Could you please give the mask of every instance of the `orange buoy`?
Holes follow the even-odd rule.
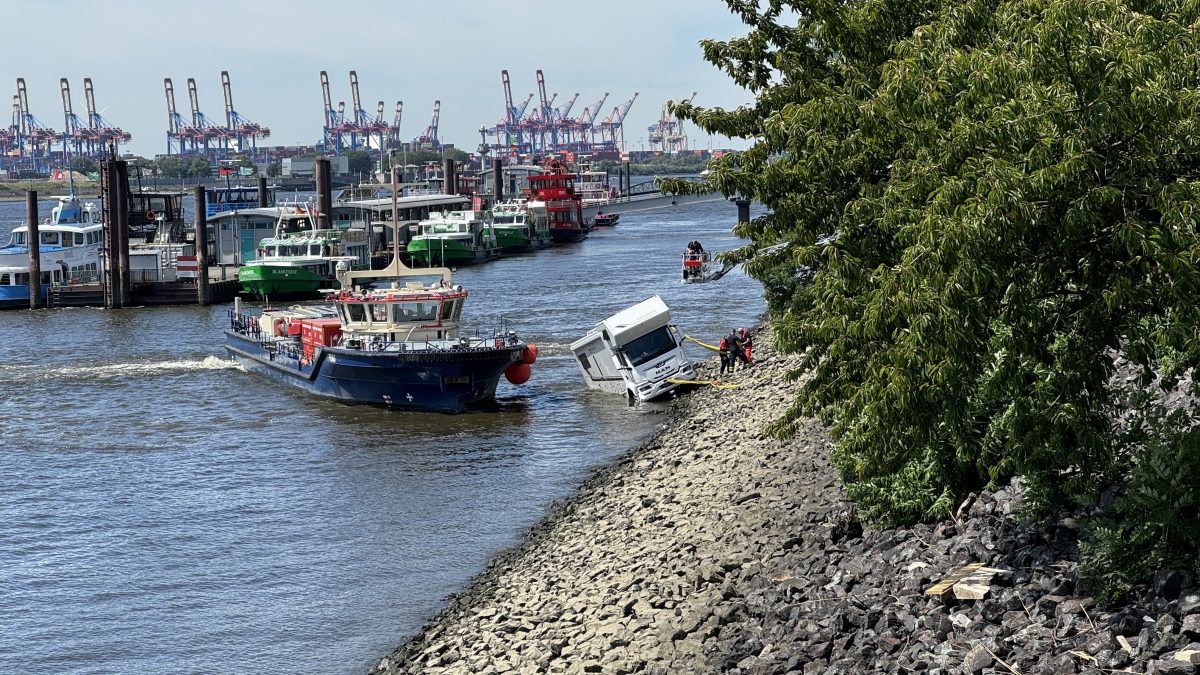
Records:
[[[521,385],[528,381],[532,371],[531,366],[525,363],[518,362],[510,365],[505,371],[505,376],[508,381],[515,385]]]
[[[522,352],[521,362],[528,365],[534,364],[539,354],[539,350],[537,346],[533,344],[529,344]]]

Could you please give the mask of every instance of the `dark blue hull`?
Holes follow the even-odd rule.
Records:
[[[550,235],[551,241],[555,243],[570,243],[583,241],[587,236],[588,232],[584,229],[550,228]]]
[[[497,348],[477,348],[456,350],[379,351],[332,348],[318,349],[311,362],[303,361],[294,349],[279,349],[231,330],[226,330],[226,349],[249,370],[312,393],[352,402],[368,403],[409,410],[457,413],[493,400],[499,379],[511,364],[520,360],[525,344],[507,345]]]

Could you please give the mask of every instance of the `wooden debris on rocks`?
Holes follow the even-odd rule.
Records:
[[[1011,578],[1012,571],[988,567],[980,563],[972,563],[954,571],[942,580],[925,591],[926,595],[938,596],[945,602],[952,594],[956,600],[983,600],[987,595],[993,580],[998,577],[1006,581]]]

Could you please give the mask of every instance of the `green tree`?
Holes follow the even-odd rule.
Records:
[[[212,168],[208,160],[203,157],[194,157],[186,164],[185,176],[199,178],[211,176]]]
[[[1118,352],[1145,370],[1133,387],[1148,385],[1153,368],[1178,373],[1200,361],[1198,217],[1200,210],[1200,32],[1200,7],[1180,0],[863,0],[798,2],[726,0],[751,29],[746,37],[702,43],[705,57],[756,96],[753,104],[732,111],[676,105],[678,114],[712,133],[755,140],[750,149],[712,161],[710,182],[726,194],[753,197],[771,212],[735,230],[753,242],[731,257],[747,260],[747,272],[764,281],[781,348],[803,353],[797,403],[771,430],[785,436],[799,414],[816,414],[830,421],[836,463],[866,515],[887,524],[947,516],[967,493],[1017,474],[1026,476],[1033,504],[1094,503],[1101,489],[1130,474],[1143,448],[1110,421],[1126,380],[1113,377]],[[1181,421],[1158,417],[1170,427],[1159,436],[1176,439]],[[1181,450],[1158,453],[1158,462],[1197,455]],[[1197,540],[1182,543],[1196,560]]]
[[[266,170],[266,175],[269,177],[277,177],[280,175],[281,169],[280,163],[277,161],[272,161],[267,165]]]
[[[375,170],[375,162],[369,153],[364,150],[351,150],[344,153],[347,158],[348,168],[348,172],[353,175],[362,174],[369,174]]]
[[[171,155],[158,157],[155,161],[155,167],[159,174],[168,178],[183,178],[185,167],[182,158]]]

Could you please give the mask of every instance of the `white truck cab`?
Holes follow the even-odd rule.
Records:
[[[576,357],[588,387],[616,393],[625,393],[634,400],[647,401],[664,395],[680,385],[669,380],[693,380],[697,377],[693,365],[683,352],[681,334],[670,323],[670,310],[661,298],[656,295],[601,321],[585,336],[571,345],[571,351]]]

